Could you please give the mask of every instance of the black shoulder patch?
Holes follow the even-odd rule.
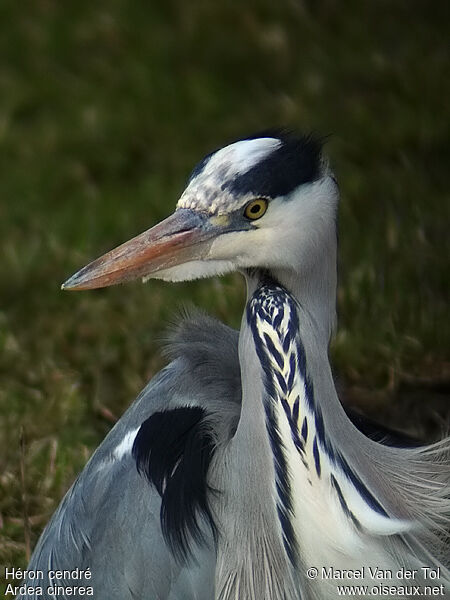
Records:
[[[212,492],[205,481],[214,450],[213,439],[203,423],[204,409],[197,407],[186,407],[162,412],[156,412],[143,422],[136,436],[132,451],[139,473],[144,474],[150,483],[154,485],[162,499],[160,516],[163,535],[175,558],[182,562],[186,560],[192,552],[191,542],[204,543],[199,521],[202,516],[210,526],[215,539],[216,528],[208,502],[208,493]]]
[[[281,145],[248,171],[227,182],[226,186],[232,193],[239,194],[251,193],[271,198],[287,195],[300,185],[315,181],[320,177],[322,170],[322,141],[317,136],[307,135],[296,135],[290,132],[269,132],[244,138],[250,140],[265,137],[272,137],[280,140]]]

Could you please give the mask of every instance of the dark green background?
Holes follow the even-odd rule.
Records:
[[[60,283],[86,262],[156,222],[172,210],[192,166],[207,152],[239,136],[278,124],[331,135],[326,148],[341,184],[340,243],[339,332],[333,346],[333,362],[342,381],[342,397],[385,421],[428,439],[437,435],[448,415],[449,368],[448,281],[450,70],[448,42],[450,4],[446,1],[333,1],[261,0],[250,2],[204,1],[39,0],[0,3],[0,389],[0,564],[11,566],[26,565],[25,510],[30,521],[32,546],[58,501],[91,452],[148,378],[163,364],[159,342],[168,321],[189,300],[238,327],[244,295],[240,277],[175,285],[153,282],[87,293],[61,293]],[[18,443],[21,426],[26,436],[22,454]]]

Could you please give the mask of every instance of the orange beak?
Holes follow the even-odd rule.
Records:
[[[169,217],[152,228],[119,246],[84,267],[67,280],[61,287],[65,290],[81,290],[99,288],[113,285],[142,277],[148,276],[168,268],[190,261],[204,259],[211,245],[213,238],[217,236],[219,230],[211,224],[207,216],[187,209],[178,209]]]

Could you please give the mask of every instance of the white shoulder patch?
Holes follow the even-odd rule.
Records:
[[[131,452],[135,438],[139,430],[139,427],[130,431],[126,434],[122,440],[114,449],[112,453],[113,458],[117,460],[121,460],[125,455]]]

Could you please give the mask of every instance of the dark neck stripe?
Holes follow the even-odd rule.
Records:
[[[368,505],[372,509],[376,512],[384,516],[389,518],[389,515],[384,508],[369,490],[356,473],[351,469],[346,460],[338,451],[336,454],[338,464],[342,469],[345,475],[351,482]]]
[[[278,516],[282,530],[284,547],[291,564],[295,567],[297,563],[297,544],[292,522],[293,510],[293,504],[290,480],[284,446],[278,427],[273,400],[275,396],[275,385],[270,362],[264,350],[264,346],[260,338],[256,320],[247,313],[252,333],[256,351],[264,373],[264,381],[265,395],[263,399],[266,421],[266,425],[274,461],[277,495],[278,495],[277,508]]]
[[[293,504],[292,493],[285,451],[274,412],[273,404],[269,401],[264,403],[266,416],[266,426],[274,459],[274,463],[276,478],[276,486],[278,498],[277,506],[277,510],[283,534],[283,541],[286,552],[292,565],[296,567],[297,561],[297,546],[295,534],[292,521],[293,513]]]
[[[277,331],[285,314],[283,304],[289,296],[282,288],[271,282],[272,285],[265,284],[257,290],[247,306],[247,321],[251,330],[256,352],[263,371],[265,392],[263,400],[266,419],[266,426],[274,460],[278,501],[277,510],[283,536],[283,541],[287,555],[294,567],[297,563],[298,547],[292,521],[293,513],[293,502],[290,478],[284,445],[279,431],[275,409],[274,401],[277,397],[276,388],[280,388],[284,395],[288,393],[288,388],[292,387],[293,379],[286,381],[280,372],[272,368],[271,356],[281,370],[284,365],[284,360],[269,336],[259,331],[257,317],[269,323]],[[283,395],[281,401],[289,423],[294,443],[299,452],[304,452],[303,444],[293,420],[290,408]],[[268,300],[273,303],[278,312],[273,319],[265,303]],[[291,313],[295,306],[290,306]],[[294,332],[289,342],[293,340]]]
[[[361,526],[358,520],[353,513],[349,508],[341,489],[336,479],[332,473],[330,479],[332,487],[335,489],[337,495],[342,509],[345,515],[352,521],[356,528],[360,530]]]
[[[306,354],[299,333],[299,318],[295,299],[277,282],[266,272],[259,273],[260,286],[254,293],[247,306],[247,321],[250,325],[257,354],[264,372],[264,386],[266,394],[264,401],[267,418],[268,427],[276,427],[273,403],[280,400],[290,426],[293,442],[303,460],[305,446],[308,435],[308,420],[304,416],[300,436],[298,428],[299,405],[295,401],[292,410],[286,399],[277,397],[277,388],[286,394],[291,391],[294,380],[292,373],[298,370],[304,382],[305,389],[306,405],[311,412],[315,428],[315,434],[313,442],[313,460],[318,477],[322,476],[321,452],[324,452],[332,464],[338,467],[352,484],[366,504],[374,511],[388,518],[390,516],[355,472],[350,467],[343,455],[336,449],[326,432],[322,411],[315,400],[313,383],[307,371]],[[281,322],[280,313],[284,316],[289,309],[290,319],[284,339],[280,339],[284,353],[288,353],[294,343],[296,350],[289,359],[289,375],[286,380],[273,366],[272,359],[281,369],[285,362],[268,334],[263,334],[258,330],[257,317],[266,321],[278,334]],[[277,429],[277,436],[272,436],[277,475],[284,482],[288,481],[287,465],[281,440]],[[281,501],[284,506],[288,507],[284,514],[289,514],[292,500],[289,496],[290,484],[286,483],[282,486],[283,493]],[[286,519],[282,519],[282,525],[286,538],[288,535]],[[334,486],[340,500],[342,491]],[[353,522],[358,525],[356,518],[349,514]]]

